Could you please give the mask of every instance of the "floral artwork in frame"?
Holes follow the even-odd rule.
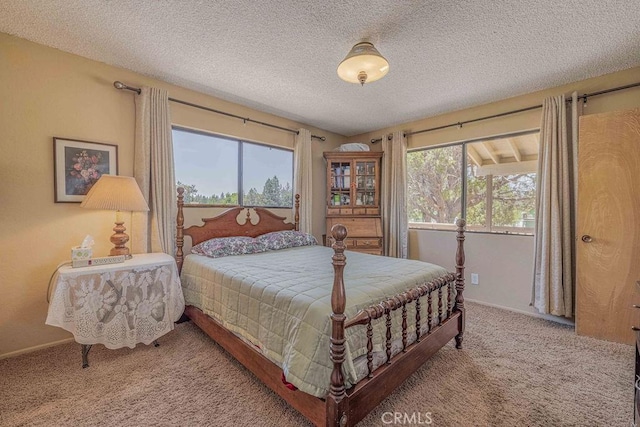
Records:
[[[84,197],[101,176],[106,174],[117,175],[117,145],[108,144],[54,137],[54,176],[55,202],[65,202],[78,203],[83,201]]]

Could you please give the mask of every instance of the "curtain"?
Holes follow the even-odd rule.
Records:
[[[568,317],[573,317],[572,233],[572,196],[573,192],[571,176],[572,162],[571,150],[567,132],[567,115],[564,95],[544,99],[540,130],[540,143],[537,180],[536,200],[535,252],[534,267],[533,304],[539,312]]]
[[[175,220],[177,212],[171,122],[168,94],[166,90],[155,88],[143,87],[140,94],[135,97],[136,115],[134,150],[134,175],[150,208],[149,213],[135,213],[132,247],[135,253],[156,252],[163,252],[171,255],[175,254]]]
[[[384,242],[384,253],[388,256],[400,258],[407,258],[408,222],[406,196],[407,190],[406,169],[407,142],[403,132],[393,132],[391,141],[386,134],[382,138],[382,148],[384,152],[382,174],[381,192],[382,198],[382,214]]]
[[[295,139],[294,146],[294,194],[300,194],[300,207],[299,230],[308,233],[312,234],[312,156],[311,133],[309,130],[300,128]]]

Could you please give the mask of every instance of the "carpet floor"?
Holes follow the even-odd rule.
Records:
[[[464,350],[456,350],[451,342],[443,348],[358,425],[365,426],[387,426],[394,412],[402,413],[404,425],[430,424],[434,426],[630,426],[633,410],[633,347],[576,336],[572,328],[535,318],[468,302]],[[134,349],[108,350],[98,344],[89,353],[90,368],[81,369],[79,344],[70,343],[0,361],[0,426],[309,426],[304,418],[268,389],[189,321],[178,325],[176,329],[160,339],[160,347],[140,345]]]

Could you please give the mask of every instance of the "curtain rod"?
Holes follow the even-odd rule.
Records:
[[[434,131],[456,126],[460,128],[466,124],[505,116],[542,108],[542,104],[524,108],[488,116],[478,118],[460,122],[453,123],[432,128],[425,129],[412,132],[408,132],[404,134],[405,137],[422,133]],[[581,98],[586,105],[587,98],[636,87],[640,86],[640,82],[634,83],[609,89],[599,91],[577,96],[578,102]],[[381,137],[376,139],[371,139],[371,144],[374,144],[383,140]],[[566,102],[571,102],[572,98],[566,100]],[[391,140],[391,134],[387,137]]]
[[[240,119],[245,123],[250,122],[292,133],[299,134],[299,131],[264,122],[222,111],[181,100],[169,97],[169,101],[200,109],[230,117]],[[140,95],[142,89],[129,86],[119,81],[115,81],[113,84],[115,88],[122,90],[127,90],[135,92]],[[327,138],[323,136],[311,135],[311,138],[314,138],[324,142]]]

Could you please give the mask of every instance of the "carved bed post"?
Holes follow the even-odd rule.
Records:
[[[332,246],[334,253],[332,260],[334,271],[334,280],[331,298],[332,312],[331,316],[332,322],[332,335],[330,341],[330,357],[333,364],[333,369],[331,375],[330,390],[326,398],[327,420],[327,426],[338,426],[345,427],[348,423],[348,400],[346,396],[342,366],[345,356],[345,350],[344,325],[346,317],[344,313],[346,302],[343,274],[346,263],[346,258],[344,254],[345,247],[344,240],[347,236],[347,230],[343,225],[337,224],[332,227],[331,232],[335,242]]]
[[[300,194],[295,194],[295,203],[294,218],[295,230],[299,232],[299,218],[300,198]],[[306,231],[309,232],[309,230]]]
[[[466,222],[463,218],[456,221],[457,229],[457,238],[458,244],[456,254],[456,278],[455,282],[456,294],[454,310],[461,312],[459,327],[459,333],[455,336],[456,344],[456,348],[460,349],[462,346],[463,337],[465,326],[465,313],[463,292],[465,279],[464,278],[465,261],[464,244],[465,236],[464,234]]]
[[[184,226],[184,217],[183,212],[184,198],[183,194],[184,192],[184,188],[178,186],[177,193],[178,191],[177,199],[176,240],[176,262],[179,274],[181,271],[183,260],[183,256],[184,236],[183,232]]]

